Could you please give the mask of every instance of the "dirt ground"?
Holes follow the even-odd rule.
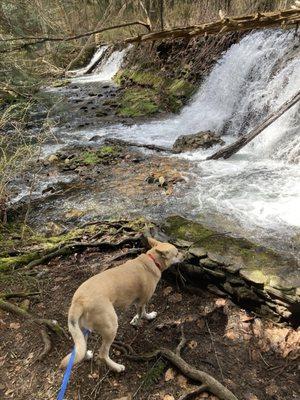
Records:
[[[240,400],[291,400],[300,398],[299,367],[299,332],[287,327],[279,327],[270,322],[262,321],[234,305],[229,299],[220,298],[205,291],[194,293],[182,291],[173,283],[161,280],[149,308],[159,311],[157,319],[151,322],[145,321],[137,329],[129,324],[134,312],[134,308],[121,313],[117,340],[130,344],[137,354],[142,354],[160,347],[175,349],[180,339],[180,330],[182,326],[188,341],[181,356],[192,365],[209,373],[233,391]],[[1,342],[0,347],[0,398],[20,400],[35,399],[55,399],[62,379],[62,372],[57,370],[59,363],[72,347],[72,340],[51,335],[52,351],[41,361],[36,360],[43,348],[39,326],[8,313],[0,311]],[[112,355],[115,360],[125,364],[126,371],[119,375],[90,360],[74,367],[66,396],[66,400],[107,400],[124,399],[173,400],[196,388],[195,382],[189,381],[178,371],[161,358],[147,362],[135,362],[127,359],[115,348]],[[106,253],[91,250],[62,259],[52,260],[48,265],[39,267],[40,274],[34,276],[17,274],[19,280],[1,282],[0,292],[39,291],[39,295],[24,299],[8,300],[18,305],[29,306],[31,314],[57,320],[61,326],[66,327],[67,311],[73,294],[79,284],[102,269],[122,262],[110,262],[123,249]],[[93,334],[89,337],[89,348],[97,352],[100,338]],[[203,393],[196,398],[218,399],[207,393]]]

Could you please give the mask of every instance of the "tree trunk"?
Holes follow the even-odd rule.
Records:
[[[279,109],[268,116],[261,124],[256,127],[249,133],[241,137],[236,141],[230,145],[226,146],[207,158],[207,160],[215,160],[221,158],[227,159],[237,152],[255,138],[259,134],[267,128],[271,124],[287,111],[300,100],[300,90],[289,100],[282,105]]]

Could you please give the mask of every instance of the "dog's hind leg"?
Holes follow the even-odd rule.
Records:
[[[99,314],[94,321],[95,330],[101,335],[102,339],[102,344],[99,353],[98,357],[106,362],[109,368],[117,372],[121,372],[125,370],[125,366],[117,363],[112,360],[109,355],[110,347],[114,340],[117,333],[118,326],[118,322],[117,315],[111,303],[108,308],[107,306],[104,313]]]
[[[144,304],[140,306],[138,306],[138,311],[136,315],[133,318],[130,323],[131,325],[136,326],[139,324],[141,318],[144,318],[148,320],[152,320],[156,318],[157,314],[158,313],[154,311],[149,313],[146,312],[146,305]]]

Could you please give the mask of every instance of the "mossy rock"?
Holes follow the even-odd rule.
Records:
[[[171,79],[162,75],[160,71],[152,70],[145,71],[125,69],[120,71],[115,75],[114,79],[116,83],[127,88],[120,100],[121,106],[119,111],[119,115],[127,117],[134,117],[152,114],[158,112],[159,110],[164,111],[178,112],[185,102],[194,92],[195,88],[191,83],[184,79]]]
[[[195,89],[194,85],[193,85],[189,82],[183,79],[176,79],[169,85],[168,90],[171,95],[179,97],[183,97],[188,98],[194,93]]]
[[[121,148],[118,146],[112,146],[107,145],[99,147],[99,149],[86,150],[82,154],[75,157],[69,162],[72,164],[83,165],[96,165],[105,163],[106,164],[115,161],[121,154]]]
[[[212,261],[219,263],[223,269],[233,274],[239,273],[240,277],[254,286],[263,286],[272,285],[282,292],[287,291],[293,294],[300,285],[300,281],[299,266],[296,260],[292,258],[286,258],[272,250],[255,244],[245,239],[236,238],[221,234],[198,223],[190,221],[180,216],[174,216],[167,219],[162,228],[174,241],[179,240],[187,240],[194,243],[193,247],[198,246],[210,256],[212,257]]]
[[[67,79],[62,79],[54,81],[53,81],[51,85],[53,87],[57,88],[67,86],[71,81]]]
[[[118,110],[118,115],[126,117],[136,117],[150,115],[155,113],[159,111],[159,106],[155,92],[151,89],[139,88],[131,88],[127,89],[123,97],[122,97],[120,106]]]
[[[126,69],[119,71],[113,78],[115,82],[120,85],[129,82],[133,83],[137,85],[156,88],[161,88],[161,86],[165,85],[165,78],[161,76],[155,71],[141,71]]]
[[[0,260],[0,270],[1,272],[5,272],[23,265],[27,264],[32,261],[38,258],[40,253],[36,252],[31,252],[33,253],[26,253],[18,256],[6,257],[1,257]]]

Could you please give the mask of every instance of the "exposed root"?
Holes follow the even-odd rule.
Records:
[[[236,396],[220,382],[207,373],[193,367],[182,359],[184,358],[179,355],[186,341],[184,335],[183,330],[181,330],[181,340],[175,352],[165,348],[158,349],[149,354],[139,355],[133,354],[125,345],[118,342],[116,347],[123,352],[125,357],[135,361],[148,361],[159,356],[167,360],[180,371],[183,375],[192,380],[201,383],[201,386],[196,391],[189,393],[190,397],[183,397],[183,399],[191,398],[195,395],[204,391],[208,391],[216,396],[221,400],[238,400]]]
[[[183,326],[181,326],[181,339],[176,349],[176,355],[180,356],[181,354],[181,352],[184,347],[186,343],[186,339],[184,333]]]
[[[124,246],[128,244],[138,244],[142,239],[142,235],[137,235],[133,237],[128,237],[116,243],[103,241],[91,242],[73,242],[66,245],[60,248],[58,248],[53,251],[53,249],[48,253],[39,258],[32,261],[23,268],[26,269],[31,269],[38,265],[47,263],[52,259],[61,256],[69,255],[77,252],[81,252],[88,248],[92,248],[95,247],[99,249],[104,250],[116,249]]]
[[[32,321],[37,324],[46,327],[56,334],[64,334],[66,337],[66,333],[64,331],[57,322],[57,321],[48,319],[38,318],[34,316],[27,311],[11,303],[6,301],[2,298],[0,298],[0,309],[4,310],[5,311],[13,313],[19,316]]]
[[[0,292],[0,298],[6,299],[15,298],[25,298],[33,296],[36,296],[41,294],[41,292],[27,292],[29,293],[22,292],[18,292],[16,293],[5,293],[1,294]]]
[[[192,399],[201,393],[210,389],[208,387],[206,384],[203,384],[196,389],[195,390],[185,394],[181,396],[178,400],[190,400]]]
[[[44,344],[44,348],[43,350],[37,358],[38,361],[42,360],[51,350],[51,346],[52,348],[50,337],[45,327],[42,327],[40,331],[42,339]]]

